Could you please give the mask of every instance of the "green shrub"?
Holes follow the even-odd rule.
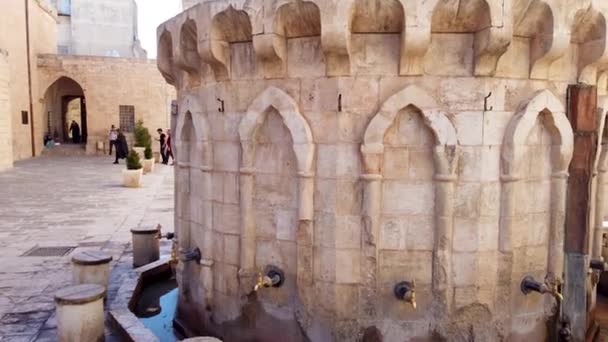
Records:
[[[130,170],[137,170],[142,168],[142,167],[138,153],[134,150],[132,149],[129,153],[126,159],[127,169]]]
[[[151,146],[152,142],[152,138],[148,128],[144,127],[143,125],[143,121],[139,120],[136,124],[134,129],[134,133],[135,147],[144,147]]]
[[[153,154],[152,149],[150,145],[147,145],[145,148],[144,153],[145,159],[149,160],[153,158]]]

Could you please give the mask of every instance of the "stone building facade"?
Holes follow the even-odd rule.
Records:
[[[36,127],[37,136],[42,137],[46,131],[53,133],[64,130],[65,121],[63,117],[61,98],[67,95],[83,96],[86,104],[87,126],[88,138],[86,144],[87,154],[96,153],[98,141],[107,145],[108,130],[111,125],[121,126],[120,112],[122,107],[130,107],[133,111],[131,124],[141,119],[152,132],[159,128],[167,129],[170,125],[171,101],[175,99],[175,89],[166,83],[158,71],[155,61],[144,59],[80,56],[38,55],[37,66],[40,80],[39,97],[34,111],[40,113],[39,120],[41,124]],[[154,149],[158,150],[155,143]]]
[[[73,55],[104,56],[131,58],[146,58],[146,52],[142,48],[138,39],[137,18],[137,5],[135,0],[52,0],[58,11],[58,54]]]
[[[608,48],[606,26],[608,7],[604,1],[412,0],[216,1],[198,4],[158,27],[158,66],[165,79],[178,89],[178,117],[174,120],[179,166],[176,170],[176,229],[181,253],[201,248],[201,262],[181,261],[177,267],[180,290],[177,323],[193,333],[209,333],[228,340],[353,341],[381,336],[386,341],[432,340],[537,341],[555,338],[560,304],[553,296],[521,293],[521,281],[526,275],[556,285],[564,270],[564,222],[568,168],[573,152],[573,130],[565,114],[567,84],[582,82],[597,86],[602,122],[606,108]],[[253,292],[258,272],[272,265],[286,272],[283,286]],[[395,298],[394,285],[402,281],[415,282],[417,309]]]
[[[30,52],[29,59],[27,48],[26,9],[24,1],[10,0],[3,4],[4,19],[0,23],[0,50],[4,51],[0,69],[1,88],[0,93],[8,95],[8,99],[1,95],[3,99],[0,103],[3,107],[0,111],[2,115],[0,119],[0,140],[11,142],[7,145],[3,143],[0,149],[0,169],[11,166],[13,161],[33,156],[31,144],[32,139],[30,102],[29,89],[37,87],[39,81],[35,69],[37,53],[56,53],[56,11],[47,0],[33,0],[28,2]],[[28,74],[28,63],[31,68]],[[31,75],[31,84],[28,76]]]
[[[0,24],[0,104],[0,170],[11,167],[14,161],[40,155],[44,149],[43,136],[48,132],[60,142],[66,142],[65,108],[62,101],[67,98],[79,98],[83,101],[82,108],[86,107],[87,141],[86,148],[89,153],[96,152],[97,141],[105,142],[107,133],[111,124],[120,125],[120,108],[127,108],[135,121],[141,119],[152,129],[168,127],[171,102],[175,95],[175,89],[164,81],[153,61],[145,59],[145,55],[140,54],[137,38],[137,11],[134,1],[87,1],[31,0],[27,1],[11,0],[2,5],[6,17]],[[70,53],[107,55],[108,48],[116,49],[121,55],[144,58],[124,58],[81,56],[58,54],[58,49],[64,36],[62,25],[66,15],[58,13],[56,5],[69,4],[73,34],[70,41],[75,48]],[[107,29],[109,21],[117,29]]]

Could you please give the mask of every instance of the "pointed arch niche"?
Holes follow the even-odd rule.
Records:
[[[256,98],[249,107],[246,115],[240,123],[239,129],[242,151],[240,170],[241,240],[241,266],[240,275],[250,278],[256,274],[256,241],[257,231],[253,201],[255,182],[255,173],[256,147],[258,143],[258,132],[267,119],[269,113],[273,112],[279,115],[291,136],[292,148],[295,156],[298,184],[296,241],[297,249],[297,274],[298,284],[304,281],[311,281],[312,269],[312,252],[314,179],[313,164],[315,148],[310,127],[300,112],[296,103],[286,92],[274,87],[269,87]]]
[[[430,95],[417,86],[410,86],[389,97],[367,127],[361,149],[365,174],[362,177],[364,181],[363,216],[367,241],[364,245],[367,255],[375,255],[371,262],[365,264],[366,272],[375,272],[378,265],[380,225],[384,197],[383,170],[387,165],[387,151],[384,144],[385,137],[401,112],[415,113],[430,132],[432,149],[432,168],[430,180],[433,187],[429,192],[430,199],[434,204],[434,208],[431,212],[431,224],[434,228],[431,244],[432,274],[424,275],[413,268],[411,275],[420,285],[432,287],[434,300],[441,306],[451,303],[451,250],[453,223],[454,184],[457,179],[456,168],[458,160],[458,142],[455,128]],[[363,285],[373,291],[376,285],[374,281]],[[414,212],[406,208],[404,212]]]
[[[541,279],[548,275],[561,279],[564,265],[563,245],[568,169],[573,154],[573,133],[563,105],[555,95],[546,89],[535,94],[532,99],[523,104],[511,120],[506,130],[501,153],[501,212],[499,238],[499,251],[504,257],[499,258],[498,269],[510,272],[510,287],[504,295],[510,297],[518,293],[519,285],[524,273],[533,275]],[[532,303],[513,303],[511,309],[516,320],[522,307],[529,307]],[[519,296],[518,299],[529,301],[525,296]],[[534,257],[530,257],[529,253],[534,253]]]
[[[180,113],[175,134],[175,143],[177,163],[176,178],[176,206],[183,209],[178,212],[176,229],[180,251],[184,251],[197,247],[201,249],[202,257],[201,261],[203,282],[208,302],[213,299],[213,277],[212,268],[215,260],[213,244],[212,182],[213,162],[212,148],[209,124],[200,104],[195,96],[185,96],[179,105]],[[178,272],[183,276],[182,282],[192,282],[192,286],[197,286],[198,277],[187,272]]]

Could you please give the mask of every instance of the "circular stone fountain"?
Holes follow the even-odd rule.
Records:
[[[604,107],[608,81],[605,17],[608,13],[606,1],[413,0],[215,1],[203,1],[158,27],[158,66],[165,79],[179,91],[173,126],[177,154],[176,181],[176,230],[180,253],[200,248],[201,261],[181,258],[176,272],[180,290],[176,323],[191,334],[213,335],[228,341],[296,341],[421,340],[536,341],[552,338],[561,326],[560,300],[564,266],[563,240],[568,168],[573,152],[573,130],[565,114],[567,84],[582,82],[597,86],[600,107]]]

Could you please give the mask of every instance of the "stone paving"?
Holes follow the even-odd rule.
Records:
[[[128,189],[121,186],[121,170],[125,165],[112,165],[110,157],[43,157],[16,163],[14,169],[0,173],[0,280],[0,341],[55,341],[56,337],[53,296],[57,290],[71,283],[70,255],[81,250],[90,249],[105,250],[114,256],[111,284],[107,294],[109,303],[120,284],[122,271],[131,268],[130,241],[130,228],[140,225],[162,224],[164,232],[173,231],[173,191],[174,185],[172,167],[157,164],[155,173],[144,176],[144,186],[138,189]],[[77,248],[65,257],[24,257],[20,255],[36,246],[71,246]],[[108,328],[107,341],[118,340]]]

